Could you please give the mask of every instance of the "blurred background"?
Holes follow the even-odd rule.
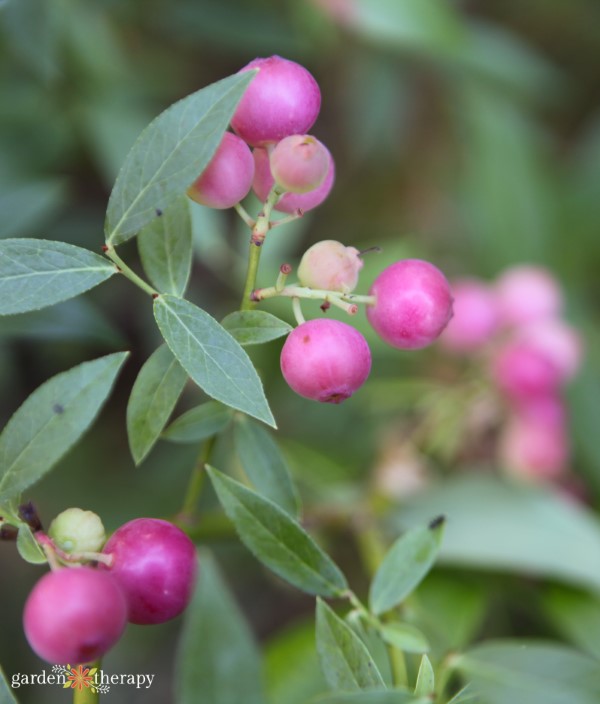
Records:
[[[322,112],[312,132],[328,146],[336,161],[337,181],[329,200],[299,221],[273,233],[265,248],[258,282],[271,286],[281,262],[297,263],[304,249],[320,239],[336,239],[360,249],[379,245],[383,252],[367,256],[359,292],[388,264],[407,255],[429,259],[452,278],[474,275],[490,282],[509,266],[525,262],[548,267],[567,299],[564,317],[582,333],[585,349],[584,365],[567,390],[571,444],[569,471],[593,512],[600,492],[600,367],[599,363],[600,177],[600,4],[595,0],[249,0],[3,0],[0,9],[0,236],[57,239],[100,251],[106,205],[114,179],[132,143],[147,123],[172,102],[239,69],[256,56],[281,55],[306,65],[322,87]],[[361,313],[356,323],[372,345],[374,366],[368,385],[341,407],[323,407],[294,396],[279,377],[280,340],[252,351],[280,428],[278,438],[301,490],[311,525],[361,589],[368,569],[355,566],[356,546],[345,541],[346,507],[374,500],[392,534],[413,519],[451,506],[466,519],[449,539],[443,564],[424,586],[422,600],[435,615],[441,591],[471,614],[460,636],[466,642],[477,635],[538,635],[578,640],[562,604],[585,604],[600,622],[600,608],[589,593],[600,591],[599,549],[587,572],[580,567],[587,548],[598,550],[600,531],[588,512],[560,504],[555,517],[551,497],[537,513],[522,495],[493,509],[486,504],[487,488],[468,477],[496,472],[494,454],[485,448],[462,453],[465,429],[452,424],[466,412],[458,393],[433,425],[434,442],[407,442],[425,395],[453,387],[464,367],[436,348],[416,353],[396,352],[376,339]],[[30,494],[45,524],[70,505],[99,512],[109,530],[139,515],[168,516],[177,512],[198,448],[193,445],[160,443],[143,465],[135,469],[127,445],[124,410],[137,371],[160,342],[147,299],[125,280],[113,280],[86,295],[41,312],[0,319],[0,416],[3,425],[31,391],[51,376],[85,360],[125,348],[133,352],[113,394],[91,431]],[[231,585],[267,654],[267,678],[271,701],[294,703],[322,688],[311,633],[313,602],[267,574],[234,540],[207,532],[200,542],[216,549]],[[188,297],[219,319],[237,307],[241,291],[248,235],[236,214],[193,207],[195,263]],[[107,699],[116,702],[169,702],[179,622],[150,629],[132,627],[105,663],[116,672],[158,672],[150,691],[116,688]],[[0,661],[6,673],[40,671],[42,664],[27,647],[19,621],[25,597],[42,570],[21,561],[11,543],[0,544]],[[529,532],[536,535],[533,554],[514,555],[510,536],[526,544]],[[226,469],[233,462],[226,434],[213,464]],[[273,300],[264,309],[292,321],[290,305]],[[136,269],[139,261],[134,241],[124,245],[121,256]],[[17,693],[21,702],[41,701],[38,687],[22,687]],[[200,402],[201,393],[189,388],[177,412]],[[43,702],[68,701],[67,693],[45,687]],[[444,482],[458,475],[467,483],[464,492]],[[412,489],[425,486],[425,499],[411,500]],[[321,314],[317,306],[305,305],[306,317]],[[389,464],[396,479],[379,481]],[[531,578],[522,578],[523,566],[533,563]],[[459,638],[456,624],[448,623],[447,633]],[[479,543],[470,540],[483,524]]]

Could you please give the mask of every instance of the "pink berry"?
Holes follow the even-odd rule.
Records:
[[[290,135],[307,133],[314,123],[319,113],[321,101],[321,94],[317,83],[311,74],[301,65],[278,56],[267,58],[257,58],[239,71],[258,70],[240,101],[231,122],[232,129],[245,141],[252,146],[263,146],[269,143],[277,142]]]
[[[376,304],[367,307],[367,316],[370,323],[379,336],[391,346],[402,349],[418,349],[431,344],[442,332],[452,316],[452,294],[446,278],[438,268],[423,260],[409,259],[394,263],[381,272],[371,286],[370,294],[376,297]]]
[[[292,135],[281,140],[275,147],[270,155],[270,165],[271,173],[278,186],[289,192],[298,193],[306,193],[319,187],[323,182],[328,174],[330,160],[328,151],[320,141],[309,135]]]
[[[582,342],[578,333],[569,325],[558,319],[543,319],[535,322],[521,329],[518,335],[519,339],[530,345],[547,357],[556,369],[562,381],[567,381],[573,377],[581,365],[582,351]]]
[[[215,154],[204,171],[190,187],[187,192],[188,196],[200,204],[217,209],[225,209],[233,206],[240,202],[250,191],[254,176],[254,162],[251,151],[246,143],[237,136],[226,131]]]
[[[153,624],[162,623],[179,615],[187,606],[192,596],[197,570],[197,561],[194,545],[184,532],[174,525],[164,520],[148,518],[139,518],[126,523],[114,532],[103,549],[103,553],[114,556],[110,572],[125,594],[129,608],[129,621],[136,624]]]
[[[304,397],[325,403],[340,403],[351,396],[367,379],[371,366],[371,354],[367,343],[361,333],[351,326],[339,321],[324,319],[314,319],[298,326],[288,336],[281,352],[281,369],[286,382],[295,392]]]
[[[560,313],[563,302],[562,292],[557,282],[550,272],[541,267],[526,265],[510,267],[499,278],[496,285],[496,292],[501,320],[507,326],[519,326],[528,324],[533,321],[556,316]]]
[[[348,247],[339,242],[332,240],[324,240],[312,245],[303,255],[298,270],[298,278],[301,285],[316,289],[331,291],[350,292],[354,290],[358,282],[359,273],[364,264],[359,251],[353,247]]]
[[[560,386],[562,381],[561,374],[546,354],[538,349],[533,345],[524,341],[511,340],[498,349],[491,361],[492,367],[492,377],[500,390],[504,392],[508,398],[515,402],[524,401],[536,396],[554,394]]]
[[[58,664],[90,662],[103,655],[116,644],[124,630],[127,620],[127,606],[125,597],[117,583],[110,574],[88,567],[61,568],[46,574],[35,585],[26,602],[24,613],[24,631],[30,645],[39,657],[49,662]]]
[[[454,298],[453,307],[454,314],[440,338],[440,342],[448,349],[458,352],[468,352],[476,350],[487,344],[491,339],[496,331],[498,323],[498,313],[495,296],[486,284],[474,279],[464,279],[452,282],[452,293]]]
[[[328,172],[323,182],[315,189],[302,194],[294,193],[285,193],[279,200],[275,207],[277,211],[292,214],[298,211],[307,212],[321,204],[328,196],[333,186],[335,178],[335,164],[331,155],[328,151],[329,163]],[[274,184],[274,179],[271,172],[268,152],[264,149],[258,148],[253,151],[255,166],[255,175],[253,185],[253,189],[257,197],[264,202]]]

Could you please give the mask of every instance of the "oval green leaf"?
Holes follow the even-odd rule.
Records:
[[[163,112],[142,132],[129,153],[112,190],[108,205],[105,229],[107,243],[117,245],[133,237],[169,206],[176,197],[183,194],[190,185],[202,172],[212,157],[247,86],[254,76],[254,72],[250,71],[231,76],[200,90],[173,104]]]
[[[600,600],[596,596],[560,586],[555,586],[542,595],[542,606],[548,618],[559,632],[567,639],[581,650],[600,660]]]
[[[426,637],[420,630],[411,624],[396,622],[390,622],[383,625],[380,630],[381,636],[385,642],[403,652],[418,653],[425,653],[429,651],[430,647]]]
[[[217,401],[210,401],[189,410],[177,418],[162,434],[163,438],[174,442],[187,443],[194,443],[201,442],[221,432],[230,422],[232,415],[232,410]]]
[[[431,704],[431,698],[418,698],[406,690],[395,689],[384,691],[366,691],[350,693],[334,693],[311,700],[310,704]]]
[[[20,524],[17,536],[16,546],[20,556],[27,562],[33,564],[43,564],[47,562],[46,556],[39,544],[36,540],[30,528],[27,524]]]
[[[116,273],[116,267],[106,259],[90,251],[67,243],[28,238],[0,240],[0,316],[27,312],[50,306],[81,294],[106,280]]]
[[[229,333],[210,315],[190,302],[170,295],[163,295],[156,298],[154,304],[154,313],[159,328],[170,349],[191,378],[207,395],[235,409],[240,410],[274,427],[275,422],[269,407],[258,375],[247,354]]]
[[[415,690],[415,695],[420,696],[434,696],[435,692],[435,677],[433,668],[427,655],[423,655],[418,672]]]
[[[113,354],[79,365],[48,380],[32,393],[14,414],[0,435],[0,501],[5,501],[17,495],[40,479],[71,447],[83,434],[94,420],[110,392],[116,377],[128,354],[124,352]]]
[[[378,615],[384,613],[397,605],[422,581],[433,565],[439,549],[443,532],[444,518],[433,520],[428,526],[413,529],[399,538],[389,550],[376,573],[371,586],[369,597],[371,610]]]
[[[184,294],[191,271],[192,259],[192,238],[191,217],[188,196],[178,196],[163,212],[161,217],[157,217],[142,230],[138,237],[138,248],[145,273],[158,291],[180,297]]]
[[[235,425],[234,436],[236,451],[245,473],[252,484],[260,494],[269,498],[292,516],[297,516],[299,511],[299,498],[291,479],[287,464],[278,446],[268,431],[263,427],[242,416]]]
[[[347,588],[346,579],[334,562],[313,540],[296,521],[275,504],[213,468],[206,468],[225,513],[234,525],[242,542],[266,566],[281,577],[305,592],[326,597],[340,596]]]
[[[3,704],[19,704],[14,696],[12,688],[9,685],[7,681],[4,672],[0,666],[0,702]]]
[[[127,408],[127,430],[130,449],[136,465],[140,464],[150,451],[159,437],[182,392],[187,379],[187,375],[166,345],[162,345],[150,357],[141,368],[132,389]]]
[[[226,316],[221,323],[226,330],[242,345],[262,344],[289,334],[293,328],[289,324],[273,315],[264,311],[256,310],[252,311],[235,311]]]

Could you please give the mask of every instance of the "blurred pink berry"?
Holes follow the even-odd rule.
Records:
[[[127,620],[127,606],[125,597],[117,583],[110,574],[89,567],[61,568],[45,574],[34,587],[27,600],[24,611],[24,631],[29,644],[39,657],[51,663],[60,664],[90,662],[100,657],[116,644],[124,630]]]
[[[537,321],[521,329],[518,338],[536,349],[545,356],[554,366],[559,374],[562,381],[567,381],[573,377],[581,365],[582,353],[582,341],[577,331],[560,319],[546,319]]]
[[[164,520],[148,518],[139,518],[126,523],[114,532],[104,547],[103,553],[114,557],[109,571],[123,590],[129,606],[129,621],[136,624],[153,624],[162,623],[179,615],[187,606],[192,596],[197,570],[197,559],[194,545],[187,535],[175,525]]]
[[[304,397],[325,403],[340,403],[351,396],[367,379],[371,366],[371,356],[369,347],[361,333],[351,326],[340,321],[324,319],[314,319],[300,325],[289,334],[281,352],[281,369],[286,382],[295,392]]]
[[[293,135],[280,140],[270,154],[270,165],[271,173],[278,186],[289,192],[296,193],[306,193],[319,187],[325,179],[329,170],[329,152],[320,141],[309,135]]]
[[[232,207],[244,199],[251,189],[254,176],[254,162],[251,151],[246,143],[237,136],[226,131],[215,154],[204,171],[190,187],[187,192],[188,196],[200,204],[217,209],[224,209]]]
[[[498,312],[495,295],[485,283],[474,279],[462,279],[452,283],[452,292],[454,299],[453,308],[454,314],[440,338],[440,342],[448,349],[459,352],[467,352],[479,349],[490,341],[497,329],[498,323]]]
[[[321,94],[317,83],[311,74],[301,65],[278,56],[274,56],[267,58],[256,58],[239,72],[258,69],[240,102],[231,121],[232,128],[244,141],[253,146],[261,146],[276,142],[290,135],[307,133],[314,123],[319,113],[321,101]]]
[[[562,378],[560,373],[547,355],[528,342],[517,340],[511,340],[498,349],[492,359],[492,377],[498,387],[511,400],[517,402],[526,400],[536,396],[553,394],[559,389],[562,382]]]
[[[415,349],[422,348],[434,342],[444,329],[452,316],[452,295],[449,284],[442,272],[435,266],[425,261],[414,259],[410,259],[397,262],[388,267],[376,278],[371,287],[370,294],[376,297],[376,304],[367,307],[367,316],[370,323],[379,336],[391,346],[402,349]]]
[[[335,178],[335,165],[331,155],[327,150],[329,161],[328,172],[323,182],[315,189],[302,194],[294,193],[285,193],[279,200],[275,207],[277,211],[292,214],[298,211],[307,212],[321,204],[328,196],[333,186]],[[255,175],[253,185],[253,189],[258,199],[264,202],[274,184],[274,179],[271,172],[268,152],[264,149],[258,148],[253,151],[255,166]]]
[[[301,285],[315,289],[344,292],[352,292],[357,285],[359,273],[364,264],[359,251],[353,247],[348,247],[339,242],[332,240],[323,240],[311,246],[303,255],[298,270],[298,278]]]
[[[522,265],[509,268],[500,276],[496,284],[496,292],[501,320],[503,324],[510,326],[526,325],[536,320],[557,316],[561,311],[563,303],[563,298],[561,290],[556,280],[549,271],[541,267],[528,265]]]

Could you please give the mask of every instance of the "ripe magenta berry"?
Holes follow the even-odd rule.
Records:
[[[580,366],[583,352],[581,339],[578,333],[569,325],[558,319],[543,319],[535,322],[519,330],[518,338],[533,347],[546,357],[555,367],[562,381],[566,381],[574,376]]]
[[[301,65],[278,56],[274,56],[267,58],[257,58],[239,71],[258,70],[240,101],[231,122],[232,129],[245,141],[252,146],[261,146],[278,141],[290,135],[307,133],[314,123],[320,110],[321,96],[318,84],[310,73]]]
[[[254,162],[251,151],[246,143],[237,136],[226,131],[215,154],[204,171],[189,188],[187,192],[188,196],[200,204],[217,209],[225,209],[233,206],[243,200],[250,190],[254,176]]]
[[[38,656],[49,662],[59,664],[89,662],[105,654],[119,640],[127,621],[127,606],[125,597],[117,583],[110,574],[88,567],[60,569],[46,574],[35,585],[26,602],[23,619],[26,638]]]
[[[541,267],[526,265],[510,267],[499,278],[496,285],[496,292],[501,320],[503,324],[510,326],[518,326],[528,324],[536,320],[558,316],[561,310],[563,302],[562,293],[558,284],[550,272]]]
[[[292,135],[281,140],[275,147],[270,155],[270,165],[271,173],[276,183],[286,191],[296,193],[305,193],[319,187],[326,177],[329,170],[329,152],[320,141],[309,135]]]
[[[361,333],[351,326],[336,320],[314,319],[298,326],[288,336],[281,352],[281,369],[286,382],[295,392],[304,397],[325,403],[340,403],[351,396],[367,379],[371,366],[371,354],[367,343]]]
[[[328,196],[333,186],[335,178],[335,164],[331,155],[327,149],[329,161],[327,174],[321,185],[314,189],[305,193],[285,193],[279,200],[275,207],[277,211],[292,214],[299,210],[303,212],[308,212],[322,203]],[[255,175],[252,187],[257,197],[264,202],[274,184],[274,179],[271,172],[269,156],[266,150],[261,148],[256,148],[253,152],[255,164]]]
[[[315,289],[344,292],[350,292],[354,290],[358,282],[359,273],[364,264],[359,251],[353,247],[348,247],[339,242],[332,240],[324,240],[312,245],[303,255],[298,270],[298,279],[302,285]]]
[[[130,622],[137,624],[153,624],[162,623],[179,615],[186,607],[192,596],[197,570],[196,552],[194,545],[184,532],[174,525],[164,520],[148,518],[139,518],[125,524],[115,531],[102,551],[114,559],[109,571],[122,589],[128,602]]]
[[[469,352],[478,349],[489,342],[496,331],[499,319],[495,295],[485,283],[474,279],[463,279],[452,283],[453,305],[454,314],[440,338],[440,342],[448,349],[458,352]]]
[[[418,349],[431,344],[442,332],[452,316],[452,296],[449,285],[445,277],[437,267],[425,261],[414,259],[409,259],[394,263],[381,272],[371,286],[370,294],[376,297],[376,304],[367,307],[367,316],[370,323],[379,336],[391,346],[402,349]]]

